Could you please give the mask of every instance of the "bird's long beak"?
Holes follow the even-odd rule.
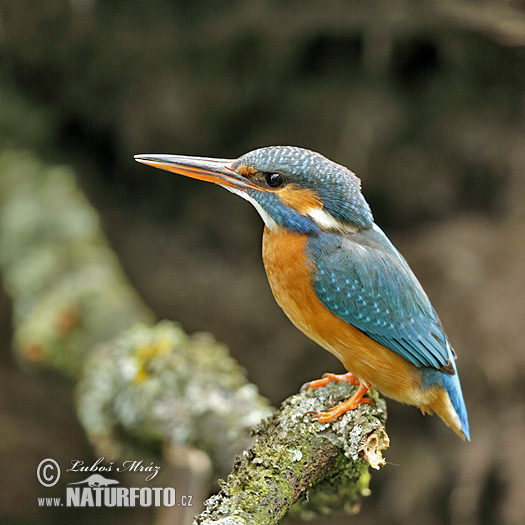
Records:
[[[235,160],[231,159],[220,159],[179,155],[157,154],[142,154],[134,156],[135,160],[141,163],[189,177],[229,187],[243,190],[250,189],[261,189],[236,172],[232,166]]]

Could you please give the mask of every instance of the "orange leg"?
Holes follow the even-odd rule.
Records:
[[[331,381],[338,382],[349,382],[354,385],[357,386],[361,383],[355,378],[351,372],[348,372],[344,374],[339,374],[327,373],[323,374],[322,378],[305,383],[301,388],[301,392],[308,389],[313,389],[325,386]]]
[[[336,405],[327,411],[318,413],[312,412],[312,418],[322,423],[333,421],[348,411],[356,409],[360,404],[367,404],[371,402],[372,398],[364,398],[365,395],[372,386],[366,382],[361,382],[355,378],[351,372],[343,374],[324,373],[321,379],[316,380],[306,383],[301,387],[301,391],[308,389],[313,389],[325,386],[331,381],[340,382],[349,382],[358,387],[355,393],[347,400]]]
[[[346,381],[359,387],[354,393],[351,398],[336,405],[325,412],[310,412],[313,419],[322,423],[327,423],[341,416],[350,410],[354,410],[360,405],[365,405],[371,402],[372,398],[363,396],[370,390],[370,383],[362,382],[358,381],[349,371],[345,374],[324,374],[322,379],[317,379],[303,385],[300,391],[312,388],[318,388],[326,385],[331,381],[341,382]]]
[[[371,385],[368,383],[360,383],[358,388],[351,398],[336,405],[327,411],[318,413],[313,412],[312,418],[322,423],[333,421],[348,411],[356,409],[360,404],[367,404],[371,402],[373,398],[364,398],[364,396],[369,390]]]

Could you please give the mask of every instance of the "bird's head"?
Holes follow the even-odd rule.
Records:
[[[290,231],[313,233],[321,231],[356,231],[370,227],[373,222],[371,211],[360,190],[360,180],[348,169],[315,152],[301,148],[288,146],[272,146],[258,149],[247,153],[236,159],[219,159],[173,155],[138,155],[134,158],[139,162],[190,177],[218,184],[250,201],[259,212],[268,228],[282,227]]]

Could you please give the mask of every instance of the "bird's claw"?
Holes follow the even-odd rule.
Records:
[[[302,385],[301,392],[310,389],[314,389],[319,388],[325,386],[331,382],[349,382],[354,385],[358,387],[359,382],[354,376],[351,372],[348,372],[344,374],[324,373],[321,379],[313,380]]]
[[[359,405],[370,403],[373,399],[369,397],[364,397],[371,387],[369,383],[360,383],[357,389],[351,397],[345,401],[339,403],[325,412],[308,412],[312,415],[312,419],[321,423],[331,422],[341,416],[348,411],[355,410]],[[352,375],[344,374],[342,381],[350,381],[355,380]]]

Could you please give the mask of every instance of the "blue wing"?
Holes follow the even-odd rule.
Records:
[[[317,296],[327,309],[377,342],[400,355],[418,367],[430,367],[453,374],[454,370],[450,363],[453,353],[438,317],[423,289],[403,258],[380,229],[375,224],[373,228],[344,236],[331,233],[323,233],[309,238],[307,249],[313,263],[313,283]]]

